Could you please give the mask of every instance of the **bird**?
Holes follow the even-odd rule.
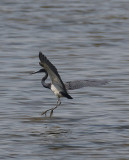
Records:
[[[41,115],[46,115],[47,112],[50,111],[50,117],[52,117],[53,113],[53,112],[61,103],[61,102],[60,98],[63,97],[70,99],[74,99],[69,95],[68,90],[72,90],[77,89],[84,87],[99,86],[107,84],[109,82],[106,80],[79,80],[69,81],[64,83],[61,78],[58,72],[56,67],[52,64],[44,54],[41,53],[43,52],[39,52],[39,57],[40,61],[39,64],[42,68],[38,71],[32,73],[32,74],[41,73],[41,72],[45,73],[45,76],[42,78],[41,83],[43,86],[44,87],[49,89],[55,94],[57,98],[57,102],[55,107],[49,109],[41,113]],[[51,83],[47,83],[45,82],[48,77],[48,74],[51,80]]]

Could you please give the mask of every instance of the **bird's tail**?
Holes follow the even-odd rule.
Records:
[[[69,94],[64,92],[60,92],[63,96],[69,99],[73,99]]]

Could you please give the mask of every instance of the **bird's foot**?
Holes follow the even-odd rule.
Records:
[[[52,108],[50,109],[49,109],[41,113],[41,115],[45,115],[45,118],[47,113],[49,111],[53,112],[52,111]]]
[[[57,105],[56,107],[49,109],[41,113],[41,115],[45,115],[46,117],[46,113],[49,111],[51,111],[50,114],[50,118],[51,118],[53,114],[53,110],[57,108]]]

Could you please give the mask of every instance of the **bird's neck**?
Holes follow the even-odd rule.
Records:
[[[47,80],[48,74],[49,73],[45,72],[45,76],[43,77],[41,82],[42,84],[45,88],[49,88],[50,90],[50,84],[49,83],[45,83],[46,78]]]
[[[48,78],[48,74],[45,70],[45,76],[41,79],[44,81]]]

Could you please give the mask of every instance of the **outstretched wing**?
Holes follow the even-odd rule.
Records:
[[[46,56],[41,53],[43,52],[39,52],[39,57],[40,61],[39,64],[46,70],[49,75],[52,82],[52,83],[56,85],[56,84],[61,87],[65,92],[66,90],[65,86],[59,74],[58,73],[58,72],[55,66],[48,60]]]
[[[99,87],[99,86],[107,84],[109,81],[105,80],[76,80],[74,81],[70,81],[65,83],[65,86],[67,90],[71,90],[78,89],[84,87]]]

